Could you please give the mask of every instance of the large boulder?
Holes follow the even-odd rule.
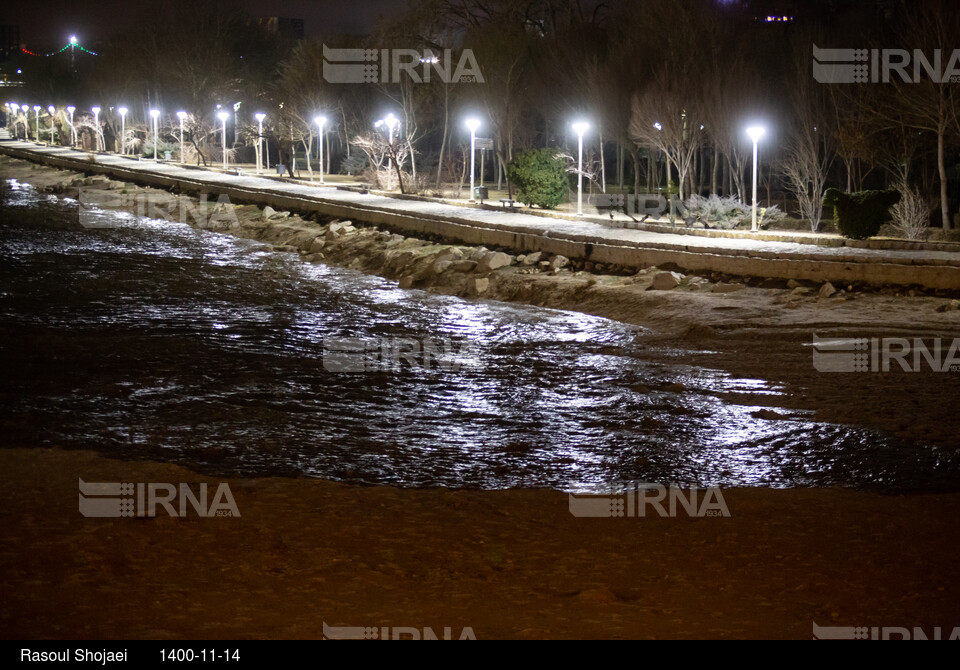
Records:
[[[448,269],[458,272],[473,272],[477,266],[477,262],[475,261],[465,259],[452,262]]]
[[[524,257],[523,262],[524,265],[534,265],[538,264],[541,260],[542,256],[542,252],[538,251],[527,255]]]
[[[437,275],[441,274],[447,270],[452,265],[453,261],[444,259],[440,259],[442,260],[437,260],[432,264],[431,269],[432,273]]]
[[[671,290],[679,286],[683,279],[683,275],[675,272],[659,272],[654,277],[650,290]]]
[[[467,285],[467,294],[473,296],[479,296],[484,294],[489,288],[489,279],[485,278],[475,277],[468,280]]]
[[[437,257],[437,260],[457,261],[464,258],[464,254],[458,247],[448,247],[440,252]]]
[[[335,240],[351,233],[356,232],[356,228],[348,221],[342,223],[334,222],[329,225],[325,236],[327,240]]]
[[[478,262],[477,271],[483,273],[495,270],[502,267],[509,266],[512,261],[510,256],[502,252],[488,252],[482,256]]]

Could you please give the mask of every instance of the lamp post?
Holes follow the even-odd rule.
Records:
[[[121,131],[120,142],[121,154],[125,156],[125,117],[129,109],[125,107],[119,107],[118,111],[121,116]]]
[[[23,104],[21,109],[24,113],[25,117],[24,128],[25,126],[25,141],[29,141],[29,122],[28,113],[30,108],[28,104]]]
[[[572,127],[578,135],[578,216],[583,216],[582,203],[582,179],[583,173],[582,169],[583,157],[583,136],[590,125],[583,121],[574,123]]]
[[[234,146],[239,142],[239,136],[238,111],[243,102],[237,102],[233,104],[233,112],[234,134]]]
[[[228,166],[227,161],[226,138],[226,121],[230,115],[227,111],[219,111],[218,116],[222,124],[222,137],[223,169],[227,170]]]
[[[388,129],[388,144],[390,148],[390,175],[388,184],[390,188],[388,190],[392,189],[392,171],[396,169],[394,157],[393,142],[393,131],[399,124],[399,120],[391,113],[383,120]]]
[[[151,109],[149,113],[152,118],[154,146],[154,160],[158,161],[158,118],[161,112],[157,109]]]
[[[262,153],[263,141],[263,122],[266,116],[264,113],[258,113],[254,116],[258,122],[258,132],[257,155],[257,173],[258,175],[262,174],[263,157]]]
[[[319,162],[320,184],[324,184],[323,148],[324,126],[327,121],[326,117],[322,116],[318,116],[314,120],[319,129]]]
[[[758,142],[765,133],[765,128],[761,126],[752,126],[747,128],[747,132],[753,143],[753,178],[752,211],[752,232],[758,232],[757,202],[758,174]]]
[[[54,142],[54,135],[55,125],[54,120],[55,108],[53,105],[49,105],[47,110],[51,117],[50,140],[50,145],[52,146]]]
[[[39,105],[34,105],[33,109],[35,112],[35,124],[36,130],[35,135],[37,143],[41,142],[40,141],[39,126],[39,112],[41,108]]]
[[[97,106],[91,108],[91,110],[95,116],[95,129],[96,151],[100,151],[100,136],[99,115],[101,108]]]
[[[75,106],[70,105],[66,108],[69,114],[71,130],[72,143],[75,147],[77,138],[76,135],[76,130],[74,124],[74,118]]]
[[[480,124],[479,119],[471,118],[464,123],[470,131],[471,137],[471,150],[470,173],[470,193],[469,202],[475,202],[475,162],[476,140],[476,131]]]
[[[184,142],[184,121],[187,115],[186,112],[181,110],[176,113],[179,120],[180,128],[180,163],[183,164],[185,163],[185,158],[184,151],[185,147]]]
[[[374,124],[377,129],[386,126],[388,130],[389,162],[388,165],[388,181],[387,190],[392,190],[392,172],[394,163],[393,154],[393,130],[399,125],[399,121],[391,112],[385,119],[379,120]]]

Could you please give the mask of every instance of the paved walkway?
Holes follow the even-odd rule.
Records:
[[[362,193],[337,187],[287,182],[266,176],[236,175],[161,162],[139,161],[110,154],[98,154],[94,165],[89,160],[90,153],[17,141],[0,142],[0,152],[76,169],[102,172],[144,183],[179,186],[185,190],[206,190],[242,200],[352,217],[360,221],[397,226],[412,232],[440,234],[458,241],[510,247],[519,251],[537,249],[609,263],[632,265],[673,263],[690,270],[708,270],[745,275],[838,281],[862,281],[960,290],[960,251],[928,250],[855,248],[752,239],[748,237],[706,237],[610,227],[586,220],[566,220],[423,200]]]

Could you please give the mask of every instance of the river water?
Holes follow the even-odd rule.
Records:
[[[685,351],[653,348],[640,328],[582,314],[398,290],[392,281],[308,262],[258,243],[113,211],[86,210],[81,220],[76,202],[42,194],[12,179],[3,184],[0,211],[0,416],[5,446],[91,448],[116,457],[173,461],[205,472],[240,476],[300,474],[366,484],[484,488],[533,487],[592,490],[620,480],[693,485],[798,487],[835,485],[889,493],[960,490],[960,460],[955,449],[905,441],[863,428],[819,423],[793,410],[788,420],[755,418],[758,407],[723,402],[723,392],[753,393],[772,405],[787,392],[777,384],[684,365]],[[680,393],[664,389],[671,382],[685,385]]]

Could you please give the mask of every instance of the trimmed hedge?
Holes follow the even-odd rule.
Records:
[[[553,209],[566,199],[568,186],[564,163],[557,157],[559,150],[554,148],[544,148],[537,150],[530,150],[517,155],[508,166],[510,180],[518,189],[517,198],[529,206],[534,205],[547,209]]]
[[[896,190],[875,191],[877,190],[846,193],[831,187],[825,192],[823,204],[834,208],[834,218],[841,235],[854,239],[865,239],[877,235],[884,222],[889,218],[889,208],[900,201],[901,193]]]

